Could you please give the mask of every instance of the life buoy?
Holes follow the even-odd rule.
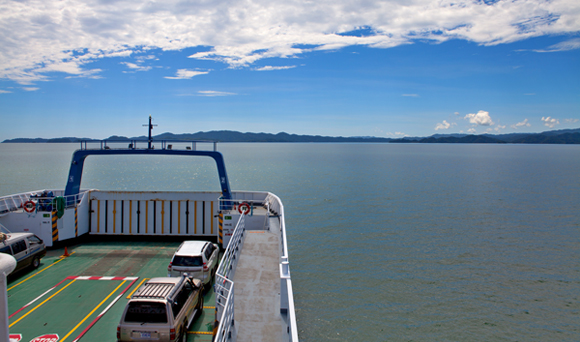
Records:
[[[28,200],[23,204],[23,208],[26,212],[31,213],[36,210],[36,205],[32,200]]]
[[[239,205],[238,210],[240,214],[245,214],[247,215],[250,211],[250,205],[246,202],[244,202]]]

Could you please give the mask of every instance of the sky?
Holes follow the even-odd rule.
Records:
[[[225,130],[334,136],[369,136],[393,138],[457,133],[492,134],[535,132],[580,127],[580,0],[447,1],[415,0],[301,0],[184,0],[180,1],[90,0],[0,0],[0,139],[74,137],[101,139],[114,135],[131,137],[145,135],[149,115],[153,116],[154,134]]]

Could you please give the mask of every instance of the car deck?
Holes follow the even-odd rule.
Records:
[[[129,297],[149,278],[167,276],[167,265],[180,242],[139,241],[123,242],[100,241],[88,242],[63,248],[49,250],[38,269],[25,269],[8,277],[8,308],[10,334],[22,334],[22,341],[29,341],[40,336],[57,334],[60,341],[75,341],[80,338],[84,341],[116,341],[116,328]],[[215,314],[215,294],[210,290],[204,295],[204,310],[202,315],[192,323],[187,334],[187,341],[211,341]]]

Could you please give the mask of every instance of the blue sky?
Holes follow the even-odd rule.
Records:
[[[580,127],[580,4],[577,0],[533,1],[375,1],[355,2],[343,0],[310,2],[238,0],[205,2],[197,1],[166,1],[162,3],[135,1],[0,1],[0,141],[19,137],[48,138],[65,136],[104,138],[114,135],[135,136],[147,134],[142,126],[151,114],[158,125],[154,132],[190,133],[214,130],[342,136],[402,137],[452,133],[492,133],[531,132]]]

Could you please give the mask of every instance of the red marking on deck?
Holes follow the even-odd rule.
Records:
[[[12,342],[20,342],[22,338],[22,335],[20,334],[9,334],[9,341]]]
[[[60,339],[59,338],[58,334],[46,334],[37,337],[31,340],[30,342],[56,342]]]

